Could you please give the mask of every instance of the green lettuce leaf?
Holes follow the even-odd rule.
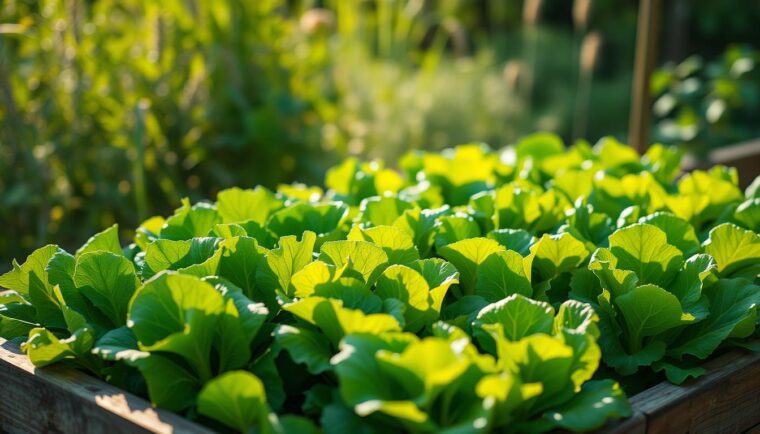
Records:
[[[319,260],[334,265],[339,268],[346,266],[348,270],[355,272],[368,286],[373,284],[388,264],[388,256],[384,250],[379,246],[373,243],[365,241],[335,241],[333,242],[325,243],[320,250]]]
[[[364,199],[361,203],[358,220],[362,222],[369,223],[373,225],[392,225],[404,212],[413,208],[412,204],[404,200],[394,197],[389,196],[387,197],[373,197]]]
[[[301,236],[306,230],[317,235],[316,243],[317,248],[326,241],[337,240],[343,235],[341,227],[348,214],[348,207],[341,203],[333,203],[315,204],[300,202],[284,208],[272,214],[266,224],[267,229],[278,237],[293,236]]]
[[[266,304],[272,315],[279,311],[279,307],[276,301],[276,293],[287,292],[293,275],[313,261],[313,252],[317,237],[315,233],[307,231],[303,233],[300,241],[294,236],[288,236],[280,238],[278,247],[266,253],[263,261],[257,266],[256,275],[256,294],[253,294],[253,298]]]
[[[619,385],[610,380],[601,380],[585,383],[581,392],[575,396],[573,400],[560,407],[547,412],[544,417],[560,428],[576,432],[593,430],[602,427],[609,418],[623,418],[631,416],[631,407]]]
[[[341,300],[332,299],[323,297],[314,296],[283,305],[283,309],[291,313],[300,319],[319,328],[335,347],[345,335],[355,333],[380,333],[386,331],[399,331],[401,327],[397,319],[389,314],[382,313],[366,314],[360,310],[345,308]]]
[[[254,374],[244,371],[232,371],[221,375],[206,383],[198,395],[197,404],[199,413],[218,421],[242,433],[257,431],[262,432],[269,432],[269,410],[263,384]]]
[[[688,327],[683,331],[669,349],[668,355],[679,359],[686,355],[690,355],[702,359],[707,358],[732,332],[746,317],[754,315],[756,306],[760,305],[760,288],[749,281],[741,278],[734,279],[721,279],[715,284],[704,289],[704,293],[709,301],[710,314],[705,320]]]
[[[73,282],[80,293],[86,298],[110,320],[111,328],[117,328],[126,324],[127,314],[130,300],[140,284],[133,263],[123,256],[106,251],[95,251],[80,255],[77,259],[73,277]]]
[[[60,302],[54,293],[53,285],[49,284],[49,277],[46,268],[49,261],[58,253],[63,251],[57,246],[51,244],[31,252],[24,264],[20,265],[14,260],[12,264],[12,269],[0,277],[0,287],[13,290],[31,304],[34,308],[35,313],[34,322],[52,328],[65,329],[65,323]],[[12,315],[6,318],[13,318]]]
[[[218,250],[220,238],[197,237],[187,240],[177,240],[159,239],[148,245],[145,253],[144,264],[141,272],[143,279],[148,279],[160,272],[166,270],[185,270],[195,266],[201,266],[199,270],[202,276],[215,274],[222,251]]]
[[[236,187],[219,191],[217,198],[217,205],[218,213],[224,223],[238,223],[252,220],[261,225],[265,224],[269,216],[283,206],[283,202],[279,199],[270,191],[262,187],[244,190]]]
[[[487,234],[487,237],[496,241],[507,249],[517,252],[524,256],[528,256],[530,252],[530,247],[536,242],[536,238],[527,231],[519,229],[498,229],[492,231]]]
[[[670,213],[664,212],[659,212],[639,218],[639,223],[643,223],[655,226],[662,230],[666,235],[667,243],[677,248],[682,252],[684,256],[689,256],[694,253],[699,249],[700,243],[693,227],[686,221]]]
[[[533,293],[533,289],[531,285],[531,266],[532,258],[524,258],[517,252],[508,250],[493,253],[487,257],[477,269],[476,274],[476,281],[475,294],[481,296],[490,302],[494,302],[513,294],[519,294],[530,297]]]
[[[419,259],[420,256],[414,243],[411,237],[407,232],[392,226],[377,226],[365,229],[358,226],[354,226],[347,236],[347,240],[352,241],[368,241],[382,248],[388,258],[389,264],[408,264]]]
[[[724,223],[710,230],[709,238],[703,245],[705,252],[715,258],[719,275],[724,278],[737,277],[743,277],[754,280],[760,272],[760,235],[754,232],[746,230],[729,223]]]
[[[182,199],[182,206],[175,211],[174,215],[168,218],[160,230],[160,238],[172,240],[187,240],[197,237],[205,237],[215,225],[223,222],[218,214],[215,206],[207,203],[198,203],[192,206],[188,199]]]
[[[434,239],[436,250],[444,246],[464,239],[479,237],[481,235],[479,226],[472,217],[465,215],[446,215],[438,218],[436,224]]]
[[[179,274],[175,272],[163,272],[147,282],[138,290],[131,302],[127,324],[134,333],[139,343],[140,350],[148,352],[166,352],[176,354],[187,360],[197,376],[204,382],[213,377],[211,362],[211,350],[214,343],[215,331],[224,309],[224,300],[221,294],[210,284],[194,276]]]
[[[478,270],[481,265],[490,255],[496,252],[505,251],[505,248],[495,241],[487,238],[473,238],[460,241],[444,246],[439,250],[439,254],[445,259],[450,262],[456,267],[460,274],[460,283],[462,286],[465,294],[472,294],[476,291],[477,285]]]
[[[322,334],[308,329],[304,327],[298,327],[285,324],[281,324],[275,329],[274,333],[275,341],[287,351],[295,362],[304,364],[310,373],[316,375],[331,369],[330,359],[333,355],[329,340]]]
[[[113,253],[117,255],[122,255],[122,248],[121,248],[118,236],[118,225],[115,224],[105,230],[91,237],[76,253],[76,258],[88,252],[105,251]]]

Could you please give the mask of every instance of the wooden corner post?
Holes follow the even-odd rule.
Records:
[[[631,103],[629,118],[629,144],[635,148],[639,153],[645,152],[649,144],[651,117],[651,98],[649,82],[657,57],[659,32],[662,8],[662,0],[640,0],[638,18],[636,40],[634,72]]]

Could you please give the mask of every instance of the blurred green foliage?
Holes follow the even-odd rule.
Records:
[[[0,5],[0,117],[4,126],[0,132],[0,222],[7,236],[0,237],[2,263],[52,239],[74,246],[95,229],[120,221],[123,227],[135,227],[147,216],[170,211],[185,195],[194,200],[211,197],[222,187],[318,180],[330,164],[348,154],[393,159],[409,148],[439,148],[473,140],[486,141],[500,147],[533,130],[570,131],[574,87],[548,77],[575,77],[577,49],[572,28],[554,23],[532,27],[529,45],[522,27],[522,2],[472,2],[463,0],[303,1],[261,0],[254,1],[146,0],[8,0]],[[542,54],[549,47],[559,48],[564,56],[537,55],[529,65],[520,58],[526,46]],[[530,74],[545,77],[527,97],[519,88]],[[514,77],[505,77],[505,64],[510,58]]]
[[[313,72],[322,69],[326,55],[313,48],[303,52],[305,33],[296,31],[296,23],[279,12],[280,2],[270,0],[214,2],[197,1],[101,0],[93,2],[47,0],[3,3],[3,22],[17,22],[18,33],[4,33],[0,39],[3,60],[0,81],[3,96],[2,205],[0,220],[8,236],[2,237],[2,256],[44,241],[49,235],[60,231],[65,239],[76,239],[89,230],[123,219],[134,225],[150,214],[177,204],[181,196],[206,196],[219,187],[235,183],[244,185],[299,176],[307,179],[318,174],[313,159],[319,157],[318,141],[308,137],[315,128],[314,101],[323,95],[321,81]]]
[[[703,154],[716,147],[760,137],[760,71],[757,66],[760,61],[760,53],[748,47],[730,47],[717,61],[705,62],[699,55],[692,56],[678,64],[671,63],[656,71],[652,78],[651,91],[657,97],[654,104],[655,128],[655,138],[665,143],[686,144],[694,153]]]
[[[477,140],[500,148],[533,131],[553,131],[568,139],[625,133],[637,5],[635,0],[300,0],[5,0],[0,3],[0,227],[0,264],[54,239],[64,247],[80,245],[88,235],[119,220],[122,228],[135,227],[148,216],[168,213],[185,196],[196,202],[230,186],[276,185],[296,181],[316,183],[328,167],[347,155],[394,160],[410,148],[438,149]],[[591,33],[601,36],[585,73],[579,56]],[[714,29],[700,20],[693,27]],[[576,5],[588,4],[580,15]]]

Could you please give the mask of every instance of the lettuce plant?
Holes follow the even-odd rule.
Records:
[[[670,380],[679,383],[689,376],[699,375],[703,371],[688,358],[704,359],[728,338],[752,335],[757,318],[756,307],[760,302],[760,288],[741,276],[756,277],[758,257],[751,247],[745,250],[742,245],[751,244],[756,235],[727,224],[714,228],[704,247],[705,253],[697,253],[685,260],[683,252],[675,244],[688,251],[692,250],[693,232],[684,231],[685,222],[672,215],[661,215],[647,220],[651,223],[637,223],[618,230],[609,236],[609,247],[599,248],[592,257],[588,268],[599,281],[578,283],[573,295],[594,305],[600,316],[603,333],[600,340],[606,363],[624,375],[634,374],[641,366],[651,366],[656,370],[664,370]],[[741,265],[746,263],[754,263],[745,273]]]
[[[654,145],[642,156],[611,138],[591,146],[583,141],[565,149],[558,138],[539,133],[497,153],[476,143],[437,153],[414,151],[400,160],[398,172],[379,161],[346,160],[327,173],[325,187],[300,185],[220,191],[215,202],[182,202],[172,216],[146,219],[135,231],[130,244],[116,225],[95,235],[73,253],[52,244],[38,249],[0,278],[0,337],[18,342],[36,367],[59,363],[73,366],[214,428],[263,433],[510,432],[585,431],[631,413],[618,379],[625,385],[663,378],[678,383],[702,373],[701,363],[720,348],[755,346],[760,298],[759,180],[742,193],[734,169],[719,167],[679,176],[680,152]]]
[[[390,331],[377,334],[356,333],[343,339],[340,352],[331,359],[341,384],[340,393],[344,403],[352,407],[357,416],[367,417],[378,430],[420,432],[475,432],[487,429],[506,429],[517,432],[543,432],[556,428],[586,430],[600,426],[610,415],[627,416],[631,410],[617,385],[609,380],[588,382],[599,364],[600,352],[594,340],[599,333],[594,312],[588,305],[572,301],[563,304],[557,317],[549,304],[514,295],[482,308],[472,326],[478,331],[475,335],[488,350],[482,354],[463,330],[443,323],[435,323],[432,336],[421,339],[413,335]],[[578,407],[574,402],[589,404]]]

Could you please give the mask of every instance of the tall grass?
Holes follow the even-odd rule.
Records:
[[[44,0],[39,2],[11,0],[2,4],[1,21],[14,23],[16,32],[0,34],[0,83],[4,99],[0,114],[3,124],[3,178],[0,192],[2,224],[22,237],[3,237],[2,252],[31,246],[60,230],[79,243],[80,235],[118,220],[132,226],[148,214],[167,211],[185,194],[199,198],[231,184],[251,185],[295,178],[313,179],[319,172],[310,161],[320,145],[310,137],[317,130],[314,105],[324,95],[316,76],[323,75],[325,56],[303,49],[309,36],[299,30],[281,2],[268,0],[207,2],[203,1],[167,0],[159,3],[147,0]]]
[[[534,130],[552,130],[570,136],[576,86],[565,78],[575,76],[575,49],[570,29],[558,30],[536,21],[531,32],[534,55],[527,63],[522,55],[521,2],[488,2],[464,0],[113,0],[5,0],[0,7],[0,225],[14,236],[0,237],[0,264],[53,238],[67,246],[80,245],[86,235],[119,220],[124,236],[146,216],[170,211],[184,195],[195,200],[212,196],[222,187],[318,180],[326,167],[345,154],[393,159],[409,148],[439,148],[469,141],[484,141],[498,147]],[[530,66],[530,81],[505,77],[505,64]],[[568,56],[546,55],[557,50]]]

